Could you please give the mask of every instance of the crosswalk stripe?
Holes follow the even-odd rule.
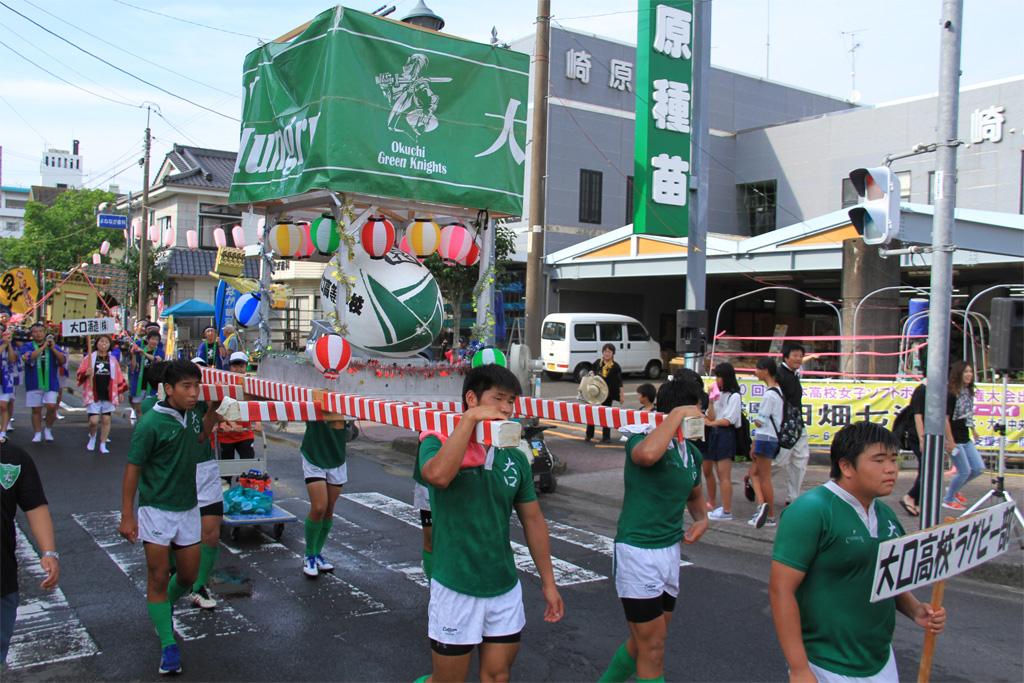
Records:
[[[47,575],[39,564],[40,558],[27,538],[16,524],[16,553],[19,571],[19,594],[22,600],[17,611],[17,619],[8,654],[6,666],[11,669],[22,669],[92,656],[99,653],[98,647],[68,603],[62,590],[58,588],[51,591],[45,591],[37,586]]]
[[[377,492],[344,493],[343,498],[382,513],[416,528],[420,528],[419,511],[411,505]],[[565,586],[603,580],[607,577],[557,558],[551,558],[556,583],[560,586]],[[535,576],[540,576],[525,545],[513,542],[511,544],[517,568]]]
[[[550,537],[559,540],[585,548],[605,555],[614,559],[614,540],[609,537],[554,521],[548,521],[549,533]],[[680,559],[680,567],[693,566],[692,562]]]
[[[131,581],[142,595],[146,595],[147,575],[145,556],[141,546],[128,543],[118,532],[120,517],[119,511],[72,514],[73,518]],[[183,607],[181,602],[175,607],[173,618],[175,629],[185,641],[201,639],[210,636],[223,636],[257,632],[256,627],[244,616],[224,601],[220,601],[215,610],[204,610],[191,606]]]

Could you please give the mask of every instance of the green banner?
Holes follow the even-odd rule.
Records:
[[[690,167],[691,116],[693,57],[693,0],[639,0],[636,96],[634,195],[634,233],[684,238],[688,233],[688,210]]]
[[[319,189],[455,205],[515,215],[522,214],[529,65],[528,55],[424,30],[339,6],[319,14],[300,35],[285,43],[268,43],[246,56],[243,78],[245,94],[239,149],[230,195],[231,203],[243,204],[292,196]]]

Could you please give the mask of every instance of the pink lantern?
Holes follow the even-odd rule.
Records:
[[[174,246],[176,241],[176,236],[174,228],[169,226],[164,229],[163,238],[163,242],[164,246],[169,248]]]
[[[310,223],[306,222],[297,223],[299,230],[299,245],[294,257],[301,259],[310,257],[316,250],[316,246],[312,239],[310,232]]]
[[[100,254],[104,256],[108,254],[110,247],[109,241],[103,241],[100,246]]]
[[[266,217],[259,217],[257,221],[257,227],[256,232],[257,242],[262,242],[266,231]]]
[[[141,224],[142,226],[141,218],[133,218],[131,224],[131,238],[133,242],[139,242],[142,232]]]
[[[232,229],[232,236],[235,247],[239,248],[243,248],[245,245],[245,237],[243,228],[239,225],[235,225]]]
[[[98,253],[93,253],[92,256],[92,261],[94,265],[100,265],[101,261],[101,255]]]
[[[441,236],[438,248],[438,254],[443,260],[458,263],[464,265],[474,245],[473,236],[462,223],[455,222],[447,225],[441,230]]]
[[[159,228],[155,223],[148,226],[148,237],[151,242],[155,245],[159,245],[161,238]]]
[[[363,226],[361,230],[361,244],[372,259],[380,259],[394,247],[396,236],[395,226],[383,216],[371,216]]]
[[[414,253],[409,245],[407,236],[403,236],[399,243],[399,250],[407,254],[416,258],[421,263],[426,259],[419,257]]]
[[[223,229],[218,227],[213,231],[214,239],[215,244],[218,248],[226,246],[226,235]]]
[[[256,234],[257,242],[262,243],[264,238],[265,230],[264,226],[262,224],[257,226]]]
[[[188,230],[186,233],[186,239],[187,245],[189,249],[194,250],[198,248],[198,234],[196,230]]]

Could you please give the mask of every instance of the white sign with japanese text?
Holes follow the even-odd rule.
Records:
[[[104,318],[76,319],[62,320],[62,336],[67,337],[107,334],[109,335],[118,333],[117,326],[114,318],[108,317]]]
[[[1008,550],[1015,510],[1011,502],[1005,502],[949,523],[923,530],[917,533],[886,541],[880,544],[872,586],[870,601],[877,602],[954,576],[985,563]]]

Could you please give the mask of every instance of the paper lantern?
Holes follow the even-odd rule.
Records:
[[[338,249],[341,242],[341,238],[337,223],[330,214],[324,214],[314,220],[310,226],[310,236],[318,252],[324,255],[333,255]]]
[[[226,234],[223,229],[218,227],[219,228],[214,229],[213,233],[215,245],[220,248],[221,247],[226,247]]]
[[[245,293],[238,297],[234,307],[234,314],[236,323],[243,328],[253,327],[258,326],[262,319],[260,312],[261,297],[259,293]]]
[[[196,230],[188,230],[186,233],[186,242],[189,249],[194,250],[198,248],[198,234]]]
[[[438,251],[439,256],[444,260],[465,265],[474,244],[473,235],[463,224],[456,222],[447,225],[441,230]]]
[[[133,242],[137,242],[140,240],[142,233],[142,223],[141,218],[133,218],[131,224],[131,238]]]
[[[463,260],[458,261],[459,265],[470,266],[476,265],[480,258],[480,246],[474,241],[469,252]]]
[[[92,261],[94,265],[100,265],[101,261],[101,255],[98,253],[93,253],[92,256]]]
[[[406,236],[408,240],[408,245],[415,256],[426,257],[437,251],[440,241],[440,228],[431,218],[418,218],[406,229]]]
[[[257,226],[256,234],[257,242],[262,243],[264,238],[265,231],[263,224]]]
[[[175,246],[176,236],[175,232],[173,228],[168,226],[164,229],[163,236],[163,245],[169,248]]]
[[[300,259],[309,258],[316,250],[310,232],[311,225],[307,222],[303,222],[296,225],[299,232],[298,250],[296,250],[295,257]]]
[[[508,365],[506,355],[500,349],[488,347],[481,349],[474,354],[471,361],[471,367],[476,368],[485,365],[497,365],[505,368]]]
[[[161,237],[158,225],[157,226],[155,223],[148,226],[148,237],[151,242],[155,245],[159,245]]]
[[[110,247],[109,241],[103,241],[100,246],[100,254],[104,256],[108,254]]]
[[[239,224],[232,227],[232,239],[236,248],[244,248],[245,244],[245,236],[243,228]]]
[[[361,243],[364,249],[370,257],[376,259],[381,258],[389,252],[395,246],[396,232],[394,225],[383,216],[371,216],[363,226],[361,232]]]
[[[281,258],[290,258],[295,254],[299,247],[300,237],[300,230],[295,224],[288,222],[282,222],[275,225],[271,228],[267,237],[269,247]]]
[[[351,358],[351,345],[341,336],[334,334],[328,334],[320,337],[307,348],[307,354],[315,367],[329,379],[337,378],[338,374],[347,368]]]

